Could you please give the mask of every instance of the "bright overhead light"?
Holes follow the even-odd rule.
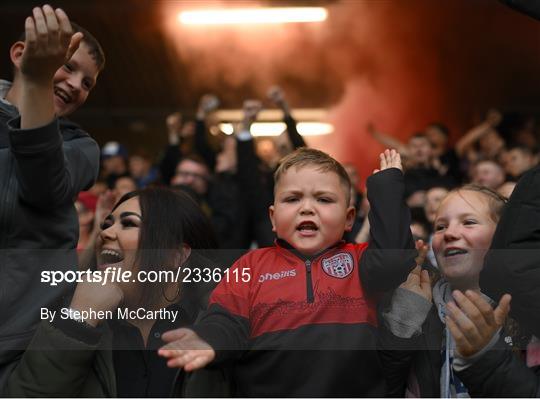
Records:
[[[297,129],[300,135],[305,136],[310,136],[325,135],[333,133],[334,129],[333,125],[328,123],[316,122],[299,122],[297,125]]]
[[[327,16],[327,9],[320,7],[299,7],[279,8],[259,8],[237,9],[222,9],[191,11],[185,11],[180,13],[178,17],[179,21],[183,24],[190,25],[210,25],[233,24],[268,24],[302,22],[318,22],[326,20]]]
[[[284,132],[286,128],[285,122],[257,122],[252,124],[250,129],[251,133],[254,137],[267,136],[265,137],[274,136],[278,136]],[[331,134],[334,130],[333,125],[328,123],[316,122],[298,122],[297,128],[300,135],[305,136],[314,136]],[[228,135],[234,134],[234,126],[230,123],[220,123],[219,127],[222,132]]]
[[[219,126],[220,130],[225,134],[228,135],[232,135],[234,132],[234,128],[232,124],[228,123],[220,123]]]

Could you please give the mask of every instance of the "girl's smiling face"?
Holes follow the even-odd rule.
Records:
[[[456,288],[460,287],[469,288],[478,288],[478,281],[480,272],[483,266],[484,257],[490,245],[497,223],[492,219],[488,196],[479,192],[464,190],[459,190],[449,194],[442,202],[438,210],[434,225],[433,248],[442,275]]]

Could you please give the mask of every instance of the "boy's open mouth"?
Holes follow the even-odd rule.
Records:
[[[54,88],[54,94],[62,101],[66,104],[70,103],[72,101],[71,97],[67,92],[60,88],[56,86]]]
[[[314,232],[318,231],[318,227],[317,226],[314,222],[310,221],[305,221],[296,226],[296,230],[301,232],[306,233]]]

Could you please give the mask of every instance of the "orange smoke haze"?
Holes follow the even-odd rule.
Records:
[[[221,98],[224,108],[238,108],[244,98],[253,97],[264,98],[268,87],[276,83],[283,87],[293,108],[321,107],[329,109],[335,132],[331,135],[308,138],[309,145],[328,151],[342,161],[356,163],[364,180],[377,164],[377,155],[383,148],[370,137],[365,127],[371,120],[379,130],[398,136],[404,140],[414,131],[422,130],[430,121],[441,121],[449,126],[455,139],[491,106],[504,110],[528,109],[540,100],[540,59],[538,51],[540,40],[540,23],[490,0],[439,2],[428,0],[394,1],[341,1],[327,3],[328,19],[319,23],[229,27],[181,26],[176,18],[180,11],[199,8],[202,2],[164,2],[162,11],[168,36],[174,44],[171,56],[178,58],[187,71],[189,83],[196,92],[214,92]],[[231,7],[232,2],[203,2],[207,8]],[[258,2],[249,2],[249,6],[256,6]]]

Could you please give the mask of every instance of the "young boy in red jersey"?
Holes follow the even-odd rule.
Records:
[[[168,366],[193,371],[210,363],[218,365],[233,360],[234,396],[379,396],[384,394],[384,380],[379,368],[375,340],[377,324],[376,307],[380,293],[396,288],[415,264],[415,252],[410,227],[410,213],[404,202],[404,186],[399,153],[387,150],[381,156],[381,167],[367,181],[370,204],[371,239],[369,244],[348,244],[342,241],[343,234],[351,229],[354,219],[354,208],[349,206],[350,180],[342,165],[326,154],[315,149],[301,148],[284,158],[275,174],[275,200],[269,211],[273,227],[278,237],[275,246],[252,251],[238,260],[211,295],[209,309],[192,329],[179,329],[164,334],[163,339],[170,343],[158,352],[169,359]],[[251,273],[249,283],[235,278],[247,270]]]

